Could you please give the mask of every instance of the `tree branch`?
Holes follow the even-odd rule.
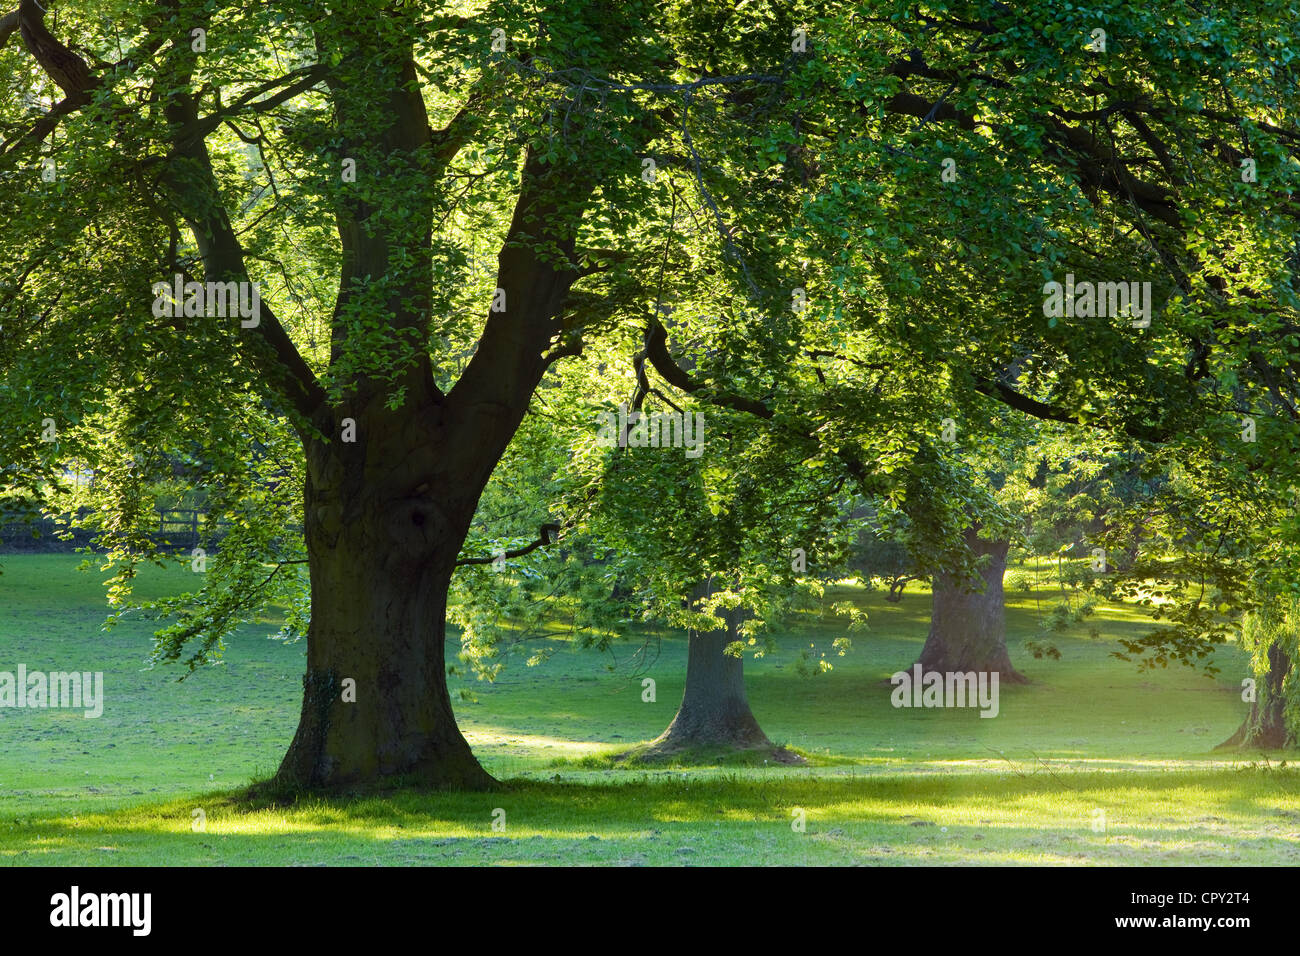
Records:
[[[1048,420],[1077,425],[1084,425],[1078,418],[1059,408],[1033,399],[1019,392],[1002,382],[997,382],[978,376],[973,376],[976,390],[1008,406],[1040,420]],[[1168,440],[1169,436],[1161,431],[1130,423],[1124,423],[1122,429],[1128,436],[1155,443],[1160,443]]]
[[[209,281],[247,281],[248,275],[244,250],[233,230],[221,198],[204,139],[193,132],[198,119],[193,102],[181,94],[176,94],[166,106],[167,117],[176,129],[175,149],[164,178],[176,206],[189,225],[204,263],[204,271]],[[268,305],[262,302],[255,334],[243,340],[250,343],[261,342],[263,349],[254,348],[250,357],[274,387],[299,414],[309,419],[326,401],[325,391]]]
[[[456,561],[454,567],[491,564],[495,561],[505,558],[515,558],[524,556],[542,547],[551,545],[557,541],[561,528],[559,524],[548,523],[540,526],[538,539],[524,547],[506,551],[490,557],[470,558],[461,558]]]
[[[253,112],[265,112],[312,88],[324,78],[326,71],[323,66],[317,64],[258,85],[254,90],[248,91],[228,106],[198,119],[190,131],[191,135],[203,138],[216,129],[226,120],[246,110]],[[258,96],[295,77],[300,77],[297,81],[263,100],[254,100]]]
[[[17,14],[19,30],[25,44],[47,75],[62,89],[67,97],[79,105],[89,102],[90,92],[97,84],[86,62],[54,37],[44,25],[45,11],[35,0],[21,0]]]
[[[16,10],[0,18],[0,50],[3,50],[14,31],[18,28],[19,22],[19,12]]]

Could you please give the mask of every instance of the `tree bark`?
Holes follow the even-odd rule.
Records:
[[[1007,652],[1003,584],[1009,545],[1007,540],[989,541],[980,539],[974,527],[965,532],[966,542],[976,556],[988,556],[988,563],[982,568],[983,592],[964,591],[962,579],[950,574],[940,574],[934,579],[931,624],[926,642],[918,660],[924,672],[997,672],[1001,683],[1026,683],[1027,679],[1014,668]]]
[[[683,699],[675,716],[666,730],[651,743],[651,753],[666,753],[697,748],[716,748],[749,749],[773,746],[759,725],[748,704],[743,675],[743,659],[725,654],[725,646],[739,639],[740,610],[723,612],[726,628],[712,631],[689,630],[687,674]],[[711,593],[710,582],[701,582],[691,593],[691,606]]]
[[[431,405],[423,413],[386,412],[377,401],[357,416],[357,443],[313,442],[308,445],[308,475],[304,510],[311,585],[312,606],[301,722],[278,773],[281,781],[299,786],[327,789],[400,775],[428,785],[459,789],[483,789],[494,783],[476,760],[455,721],[445,680],[445,615],[448,587],[483,484],[467,484],[460,473],[481,446],[448,447]],[[344,700],[345,680],[355,681],[355,701]]]
[[[363,381],[342,409],[320,406],[313,416],[314,431],[304,435],[307,458],[304,522],[311,580],[312,612],[301,724],[278,772],[281,782],[325,789],[400,775],[450,789],[480,789],[494,784],[473,756],[454,719],[444,676],[445,612],[449,584],[482,491],[520,423],[534,391],[551,361],[546,352],[556,331],[554,321],[577,274],[544,262],[531,245],[538,233],[571,257],[572,238],[554,239],[546,223],[559,220],[534,189],[539,162],[531,153],[525,167],[525,183],[508,236],[516,243],[501,251],[498,281],[510,306],[489,316],[476,353],[454,388],[444,396],[434,385],[426,357],[409,366],[401,383],[408,398],[397,411],[388,407],[388,390]],[[355,680],[356,702],[342,701],[341,682]],[[351,419],[355,442],[340,441],[342,420]]]
[[[1278,643],[1273,643],[1268,650],[1269,669],[1262,683],[1258,685],[1256,698],[1249,713],[1237,731],[1215,749],[1281,749],[1294,746],[1297,741],[1287,728],[1284,715],[1285,701],[1281,688],[1292,666],[1291,658]]]

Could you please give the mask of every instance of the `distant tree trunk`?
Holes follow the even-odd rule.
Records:
[[[930,630],[918,661],[925,672],[998,672],[1000,683],[1027,683],[1026,679],[1011,664],[1006,645],[1003,581],[1009,548],[1009,540],[988,541],[980,539],[975,528],[969,528],[965,533],[966,542],[976,556],[989,555],[989,561],[981,572],[985,589],[979,593],[964,592],[960,578],[946,573],[935,577],[933,589],[933,601]]]
[[[1282,692],[1282,686],[1292,666],[1291,658],[1277,642],[1270,646],[1267,654],[1269,669],[1262,683],[1257,686],[1256,698],[1249,713],[1237,731],[1215,749],[1281,749],[1295,745],[1296,741],[1286,726],[1284,716],[1285,701]]]
[[[727,628],[713,631],[689,631],[687,674],[683,698],[678,711],[668,728],[651,745],[651,753],[665,753],[694,748],[719,747],[746,749],[772,746],[753,715],[747,700],[743,674],[743,659],[724,654],[725,647],[738,639],[741,611],[733,610],[723,613]],[[693,588],[691,606],[711,594],[710,582],[705,581]]]

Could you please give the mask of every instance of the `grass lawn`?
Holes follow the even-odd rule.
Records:
[[[913,662],[926,635],[928,595],[914,587],[897,606],[857,590],[849,593],[869,607],[871,628],[843,659],[829,653],[836,626],[813,618],[795,623],[775,654],[746,664],[751,705],[769,737],[807,754],[811,765],[614,768],[609,756],[660,733],[674,714],[684,683],[685,640],[674,636],[658,641],[642,674],[627,665],[631,643],[606,656],[553,641],[554,655],[538,668],[512,664],[494,685],[453,678],[478,698],[457,705],[457,718],[483,764],[507,786],[495,794],[394,794],[276,806],[245,802],[242,787],[273,772],[297,725],[305,647],[267,640],[272,624],[246,627],[227,650],[226,664],[177,683],[178,669],[148,670],[149,626],[135,621],[103,634],[102,574],[76,572],[76,556],[6,554],[0,561],[0,669],[104,671],[104,716],[85,720],[80,711],[0,709],[0,865],[427,864],[878,864],[1019,863],[1148,865],[1300,863],[1300,775],[1279,755],[1212,754],[1245,715],[1239,692],[1245,657],[1233,646],[1217,650],[1221,675],[1214,681],[1183,667],[1147,674],[1109,656],[1118,634],[1140,632],[1143,620],[1129,608],[1105,607],[1092,620],[1102,637],[1087,638],[1085,626],[1052,638],[1062,659],[1034,659],[1021,647],[1049,606],[1055,586],[1039,579],[1036,592],[1007,593],[1011,656],[1032,684],[1002,688],[999,717],[982,720],[976,710],[893,709],[884,679]],[[190,585],[188,571],[145,571],[140,591],[158,595]],[[802,678],[793,664],[810,643],[836,664],[829,674]],[[642,702],[642,677],[656,679],[656,702]],[[504,811],[505,831],[491,827],[497,809]],[[206,816],[201,832],[192,826],[196,809]]]

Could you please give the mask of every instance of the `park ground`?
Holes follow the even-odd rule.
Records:
[[[745,662],[751,706],[769,736],[807,756],[806,767],[723,760],[711,766],[626,766],[610,758],[663,731],[681,699],[686,639],[668,633],[599,653],[556,638],[531,644],[554,652],[537,667],[515,660],[493,684],[458,676],[452,686],[473,696],[457,703],[457,717],[479,759],[505,786],[485,795],[411,791],[290,802],[247,797],[248,784],[272,775],[296,727],[306,646],[269,640],[273,622],[247,626],[229,645],[223,666],[203,669],[182,683],[177,668],[147,669],[150,625],[131,619],[104,633],[103,573],[77,571],[77,555],[0,555],[0,669],[103,671],[107,704],[98,720],[61,710],[0,710],[0,865],[636,865],[813,864],[1300,865],[1300,775],[1282,753],[1216,753],[1246,713],[1239,690],[1247,662],[1238,647],[1219,647],[1214,679],[1179,665],[1145,672],[1112,656],[1120,636],[1140,634],[1146,620],[1132,608],[1104,605],[1085,623],[1048,636],[1061,658],[1032,657],[1023,642],[1044,639],[1039,624],[1058,595],[1057,586],[1032,567],[1016,569],[1030,589],[1008,587],[1008,640],[1013,660],[1032,683],[1002,688],[999,716],[980,719],[977,710],[894,709],[886,679],[915,660],[928,624],[928,593],[913,585],[899,605],[855,587],[836,592],[867,607],[871,624],[844,658],[830,650],[843,625],[813,614],[778,635],[776,652]],[[187,571],[149,569],[140,591],[158,597],[188,587]],[[804,677],[796,663],[802,650],[834,663],[829,673]],[[656,681],[654,702],[642,700],[646,676]]]

